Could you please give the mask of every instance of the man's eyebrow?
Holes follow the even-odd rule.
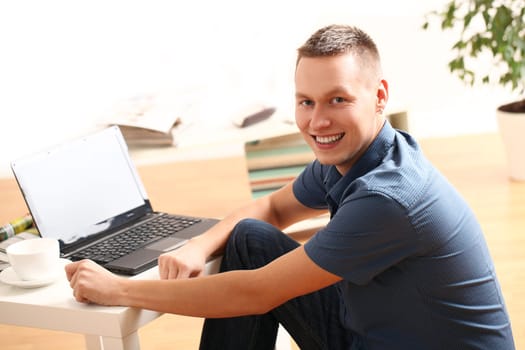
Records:
[[[330,96],[341,95],[349,96],[353,96],[352,92],[347,89],[349,88],[342,86],[335,86],[335,87],[328,91],[324,93],[323,94],[324,97]],[[310,99],[310,97],[309,96],[305,94],[300,92],[296,92],[295,95],[296,99]]]
[[[305,99],[310,98],[307,95],[300,92],[296,92],[295,95],[296,99]]]

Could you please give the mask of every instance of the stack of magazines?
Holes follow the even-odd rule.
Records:
[[[1,271],[9,266],[8,259],[6,253],[6,249],[8,246],[21,240],[27,239],[38,238],[38,233],[36,229],[33,225],[33,221],[31,215],[25,215],[10,222],[1,227],[0,228],[0,271]]]

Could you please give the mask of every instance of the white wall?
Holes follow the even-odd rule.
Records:
[[[393,1],[319,0],[286,1],[280,0],[252,1],[211,0],[191,1],[98,1],[20,0],[0,2],[0,173],[6,169],[10,160],[37,149],[83,133],[95,127],[100,119],[115,103],[134,95],[170,88],[197,91],[199,108],[191,117],[198,121],[206,121],[203,127],[215,127],[228,120],[232,106],[262,97],[272,99],[286,113],[291,113],[293,68],[296,48],[317,28],[328,23],[348,23],[363,27],[376,41],[382,54],[386,77],[390,83],[391,101],[409,110],[412,133],[419,137],[435,136],[495,130],[494,106],[509,99],[505,92],[495,88],[467,88],[449,74],[446,65],[450,56],[451,37],[436,29],[424,33],[420,28],[426,12],[444,5],[445,0],[420,1],[414,0]]]

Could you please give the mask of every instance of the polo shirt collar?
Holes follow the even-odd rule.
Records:
[[[393,145],[396,132],[389,122],[385,122],[379,133],[367,150],[343,177],[334,166],[330,166],[324,180],[325,185],[328,190],[326,199],[332,215],[336,212],[340,202],[344,199],[343,197],[350,184],[356,179],[366,174],[375,168],[384,160],[389,148]]]

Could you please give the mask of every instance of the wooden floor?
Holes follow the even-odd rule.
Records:
[[[489,134],[454,138],[425,140],[421,142],[423,149],[431,160],[449,179],[458,189],[470,204],[481,223],[493,258],[511,319],[517,349],[525,349],[525,183],[512,182],[507,178],[504,155],[500,138],[495,134]],[[146,350],[181,349],[197,349],[202,319],[165,315],[140,330],[141,348]],[[0,325],[0,348],[4,350],[42,350],[81,349],[83,345],[83,336],[73,334]]]

